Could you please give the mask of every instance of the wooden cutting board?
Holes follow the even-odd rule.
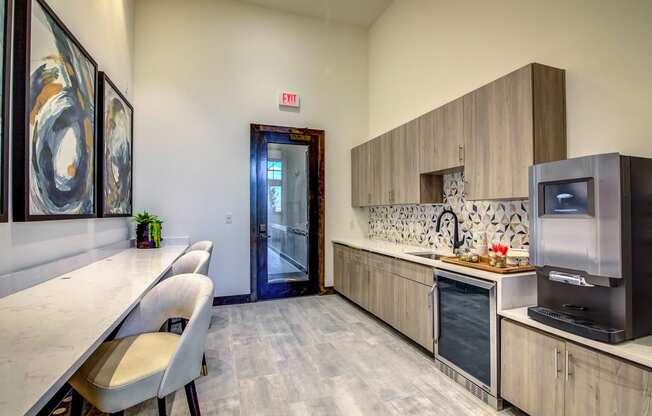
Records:
[[[503,268],[494,267],[489,264],[489,257],[480,256],[480,261],[477,263],[468,262],[460,260],[456,255],[455,257],[443,257],[440,259],[444,262],[457,265],[476,269],[501,274],[505,274],[529,272],[534,271],[534,267],[530,265],[524,266],[507,266]]]

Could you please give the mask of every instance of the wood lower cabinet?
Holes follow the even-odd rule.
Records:
[[[348,260],[348,249],[341,245],[335,244],[333,247],[334,269],[334,285],[337,290],[348,297],[349,291],[349,276],[346,269]]]
[[[397,277],[395,283],[395,292],[398,298],[398,314],[396,327],[407,336],[425,348],[431,351],[433,350],[433,332],[432,287],[424,285],[409,279]]]
[[[396,279],[391,270],[391,258],[370,253],[368,258],[369,262],[370,287],[369,294],[369,312],[370,312],[392,326],[396,326],[398,321],[397,314],[398,309],[395,305],[397,304],[396,291]]]
[[[359,250],[350,250],[349,252],[345,270],[348,276],[349,282],[349,290],[348,297],[353,301],[367,310],[369,306],[369,271],[366,259],[366,252]]]
[[[652,416],[652,371],[611,356],[503,319],[501,323],[501,396],[532,416],[546,415],[581,416],[613,416],[617,415],[640,416]]]
[[[623,361],[571,343],[567,343],[568,362],[564,416],[575,416],[592,415],[597,416],[630,415],[635,416],[652,415],[652,372]]]
[[[370,312],[427,349],[433,352],[433,318],[431,285],[423,283],[426,274],[430,275],[428,282],[432,282],[432,269],[389,257],[366,252],[338,244],[334,244],[334,271],[335,289],[340,293]]]
[[[532,416],[559,416],[563,414],[564,406],[564,380],[562,370],[565,347],[564,342],[531,330],[510,321],[502,320],[501,329],[501,388],[500,393],[502,397]]]

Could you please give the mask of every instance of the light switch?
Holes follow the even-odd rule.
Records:
[[[232,224],[233,220],[233,214],[231,213],[226,213],[225,219],[225,223],[228,224]]]

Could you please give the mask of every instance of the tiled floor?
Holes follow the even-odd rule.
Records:
[[[386,326],[337,295],[318,297],[307,297],[240,305],[216,307],[207,343],[209,375],[200,379],[197,385],[202,415],[237,415],[430,415],[481,416],[497,413],[468,393],[437,370],[431,358]],[[170,415],[184,415],[188,412],[185,396],[183,390],[167,400]],[[156,402],[152,400],[139,407],[127,411],[127,415],[157,415]],[[516,415],[513,411],[506,410],[500,415]]]

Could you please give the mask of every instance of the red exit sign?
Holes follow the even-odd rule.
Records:
[[[300,95],[295,93],[284,91],[279,94],[279,105],[287,107],[291,107],[300,108]]]

